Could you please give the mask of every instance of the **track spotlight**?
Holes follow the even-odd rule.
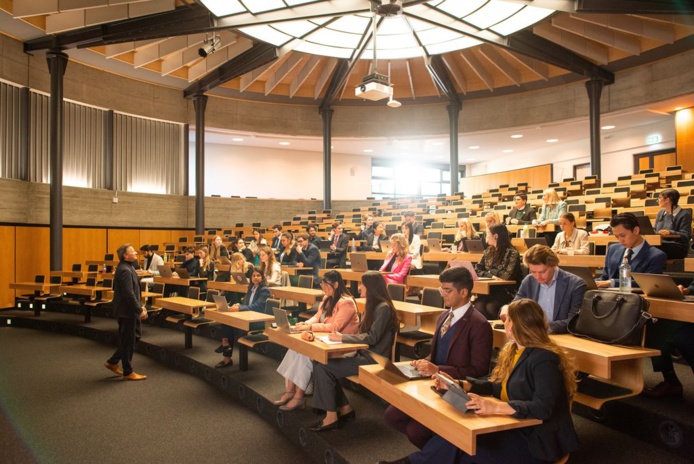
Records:
[[[221,41],[219,36],[213,35],[211,39],[205,39],[203,47],[199,48],[198,53],[200,57],[204,58],[213,53],[221,47]]]

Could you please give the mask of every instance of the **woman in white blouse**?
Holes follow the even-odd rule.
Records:
[[[258,248],[258,255],[260,259],[260,267],[268,285],[281,285],[281,266],[276,260],[272,250],[268,245],[263,245]]]
[[[580,254],[582,255],[589,254],[589,244],[588,233],[584,230],[576,228],[575,218],[573,214],[568,212],[562,214],[559,218],[559,225],[562,231],[556,237],[552,250],[559,254]]]
[[[404,222],[401,226],[401,231],[407,240],[409,247],[409,252],[412,257],[412,261],[411,263],[412,269],[421,270],[423,265],[422,261],[422,257],[420,253],[421,247],[421,241],[418,235],[414,235],[412,226],[410,223]]]

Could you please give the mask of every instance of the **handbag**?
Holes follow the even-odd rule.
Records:
[[[603,343],[636,346],[641,346],[644,326],[648,321],[653,322],[657,321],[647,311],[650,303],[637,294],[596,290],[590,290],[585,293],[580,311],[572,317],[568,324],[568,332],[576,336]]]

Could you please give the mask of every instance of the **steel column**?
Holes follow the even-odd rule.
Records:
[[[590,145],[591,153],[590,157],[591,163],[591,174],[596,175],[601,179],[601,162],[600,123],[600,102],[601,94],[604,83],[602,80],[594,78],[586,82],[586,88],[588,93],[589,101],[590,133]]]
[[[200,235],[204,234],[204,225],[205,213],[204,209],[205,187],[204,179],[205,171],[205,113],[208,97],[203,94],[195,94],[193,98],[196,120],[196,205],[195,224],[196,234]]]
[[[323,123],[323,184],[324,188],[323,195],[323,209],[331,209],[331,124],[332,116],[334,111],[328,107],[325,108],[321,107],[320,112]]]

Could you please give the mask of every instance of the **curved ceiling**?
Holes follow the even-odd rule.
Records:
[[[261,37],[274,43],[274,58],[255,68],[251,62],[242,75],[228,74],[213,91],[230,97],[315,104],[325,98],[333,81],[339,86],[331,91],[329,103],[347,104],[361,102],[353,90],[373,68],[368,0],[224,0],[216,3],[237,8],[234,15],[216,18],[193,0],[16,0],[0,3],[0,8],[31,27],[16,35],[29,51],[56,47],[68,49],[89,49],[89,64],[122,74],[124,66],[140,79],[186,89],[252,54]],[[642,57],[664,56],[670,45],[694,35],[694,18],[691,10],[667,10],[678,2],[631,2],[630,11],[618,11],[628,2],[521,0],[508,1],[404,0],[404,13],[396,18],[380,18],[377,46],[380,74],[389,74],[396,100],[416,102],[441,101],[451,89],[455,94],[487,96],[594,76],[609,82],[611,72],[623,63],[635,64]],[[506,27],[513,19],[511,13],[524,14],[537,23],[517,33]],[[214,53],[200,58],[198,50],[217,33],[220,42]],[[501,16],[481,16],[480,12],[486,7],[495,7]],[[349,25],[362,28],[359,34],[347,32]],[[316,45],[321,38],[334,49]],[[445,24],[435,27],[433,18]],[[547,5],[559,11],[544,10]]]

